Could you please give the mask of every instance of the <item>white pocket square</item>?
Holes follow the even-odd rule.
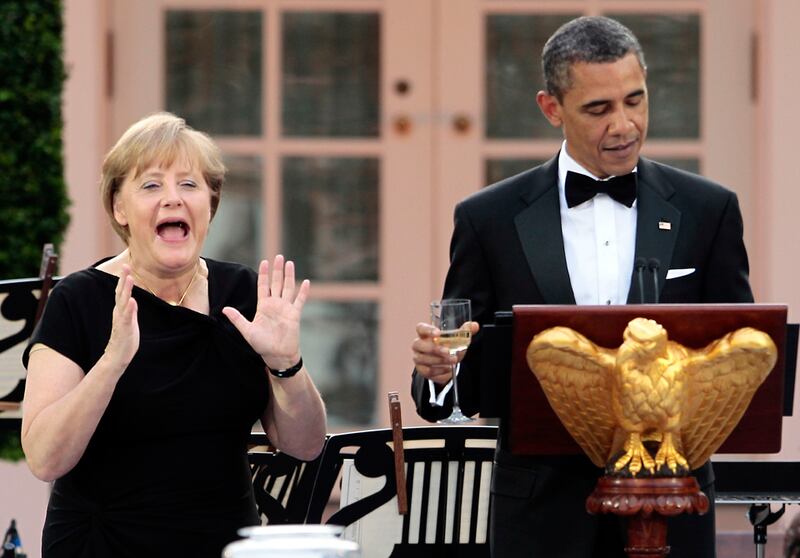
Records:
[[[692,274],[695,270],[695,268],[682,268],[680,269],[669,269],[666,276],[666,280],[683,277]]]

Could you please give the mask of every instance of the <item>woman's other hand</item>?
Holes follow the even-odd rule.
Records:
[[[257,307],[253,321],[248,321],[236,308],[224,307],[223,312],[237,329],[252,348],[261,355],[268,367],[274,370],[286,369],[296,365],[300,358],[299,342],[300,320],[302,309],[308,297],[311,282],[304,280],[298,289],[296,285],[294,262],[285,261],[283,255],[277,255],[273,261],[271,273],[268,260],[264,260],[260,263],[258,276]]]
[[[138,350],[140,339],[140,333],[138,323],[138,308],[136,300],[132,296],[132,290],[134,283],[129,265],[123,265],[115,292],[115,304],[112,320],[112,328],[109,341],[106,347],[104,357],[113,368],[117,368],[122,372],[126,369]]]
[[[130,268],[124,264],[115,292],[115,305],[112,316],[112,330],[104,354],[87,373],[69,358],[46,346],[37,344],[42,350],[31,352],[25,389],[21,435],[22,443],[30,469],[38,479],[51,482],[69,472],[80,460],[114,392],[117,383],[138,350],[140,337],[136,301],[132,296],[133,281]]]

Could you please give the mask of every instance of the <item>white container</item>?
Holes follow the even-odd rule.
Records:
[[[238,534],[248,538],[228,544],[223,551],[223,558],[358,558],[360,555],[358,543],[340,538],[345,528],[334,525],[314,525],[292,524],[294,525],[253,526],[239,529]]]
[[[344,527],[339,525],[297,524],[283,524],[279,525],[264,525],[252,526],[240,528],[237,532],[240,536],[251,539],[274,538],[278,537],[283,538],[321,538],[340,537],[344,531]]]
[[[278,536],[246,539],[234,542],[226,546],[222,553],[222,558],[357,558],[359,554],[359,545],[354,542],[334,537],[288,537]]]

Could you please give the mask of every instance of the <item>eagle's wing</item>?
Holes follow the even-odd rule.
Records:
[[[692,468],[699,467],[719,448],[742,417],[756,391],[772,369],[777,359],[777,350],[772,340],[766,333],[750,328],[742,328],[726,335],[700,351],[694,351],[684,364],[689,384],[689,400],[686,418],[681,434],[684,452]]]
[[[530,368],[538,379],[549,402],[563,424],[584,451],[597,466],[605,466],[612,445],[615,425],[611,409],[611,373],[615,364],[615,351],[597,346],[578,332],[564,327],[553,327],[534,336],[527,350],[527,361]]]

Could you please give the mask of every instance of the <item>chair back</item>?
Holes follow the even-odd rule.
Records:
[[[341,508],[328,519],[328,523],[349,526],[344,535],[361,543],[363,558],[412,555],[416,558],[431,556],[488,557],[488,528],[490,479],[498,429],[493,426],[432,426],[403,428],[403,440],[409,513],[401,517],[397,511],[396,486],[391,428],[331,435],[323,452],[307,516],[307,523],[319,523],[337,482],[341,478]]]
[[[275,525],[280,524],[295,524],[304,523],[321,456],[310,462],[303,461],[290,456],[271,447],[265,434],[254,432],[250,438],[251,449],[248,453],[257,508],[263,524]]]
[[[0,281],[0,428],[19,429],[21,425],[21,403],[24,393],[26,374],[21,362],[21,356],[29,338],[42,314],[50,289],[59,280],[53,276],[58,258],[53,249],[53,244],[44,244],[39,277],[7,280]]]

